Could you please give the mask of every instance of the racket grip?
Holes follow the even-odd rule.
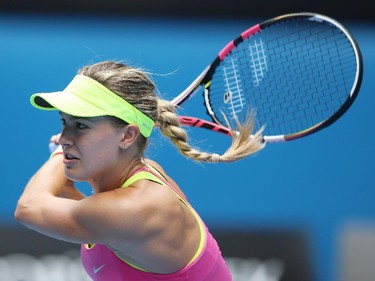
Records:
[[[232,135],[231,131],[227,128],[218,124],[201,119],[187,116],[179,116],[179,120],[182,125],[189,126],[197,127],[206,129],[224,134],[230,136]]]

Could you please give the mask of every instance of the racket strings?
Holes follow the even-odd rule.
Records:
[[[219,112],[223,111],[232,121],[236,118],[242,122],[247,118],[248,108],[256,108],[258,124],[266,125],[265,133],[269,135],[291,134],[305,130],[327,119],[341,107],[351,93],[357,68],[352,44],[339,29],[329,24],[306,20],[285,22],[271,26],[242,42],[222,61],[212,78],[209,96],[211,106],[217,122],[226,125]]]

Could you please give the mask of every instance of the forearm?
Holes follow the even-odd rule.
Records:
[[[73,186],[73,182],[69,180],[67,180],[65,185],[62,189],[60,193],[60,197],[63,198],[71,199],[76,200],[80,200],[86,197],[86,195]]]
[[[74,186],[74,182],[66,178],[64,171],[64,167],[61,155],[55,155],[46,162],[38,171],[32,178],[27,185],[24,191],[23,196],[28,196],[30,193],[36,196],[39,194],[49,194],[53,196],[78,200],[85,198],[85,195],[78,190]]]
[[[73,185],[73,182],[66,178],[64,171],[64,165],[62,161],[62,155],[56,155],[49,159],[33,176],[26,186],[18,202],[15,214],[15,218],[22,223],[27,224],[33,224],[36,220],[41,218],[44,211],[45,211],[44,206],[54,198],[61,197],[75,199],[75,200],[84,198],[84,195],[75,189]]]
[[[26,186],[21,198],[31,196],[37,196],[43,194],[49,194],[54,196],[58,196],[68,180],[64,173],[63,155],[56,155],[50,158],[33,176]]]

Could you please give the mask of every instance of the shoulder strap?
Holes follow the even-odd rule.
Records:
[[[142,179],[151,180],[171,189],[180,199],[180,200],[185,203],[183,204],[190,205],[184,198],[185,197],[181,195],[179,191],[174,188],[172,184],[170,184],[167,180],[156,168],[151,165],[146,163],[146,166],[141,168],[134,172],[134,174],[127,180],[125,182],[122,186],[122,188],[125,188],[137,181]]]
[[[138,180],[145,179],[149,180],[154,181],[162,185],[166,185],[164,182],[153,174],[148,171],[143,170],[138,172],[132,176],[127,180],[125,182],[122,187],[123,188],[127,187]]]

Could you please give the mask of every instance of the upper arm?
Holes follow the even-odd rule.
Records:
[[[164,220],[165,216],[170,216],[166,207],[165,199],[169,198],[174,199],[169,190],[164,188],[155,188],[159,184],[146,181],[138,181],[135,188],[131,186],[97,194],[78,200],[75,195],[71,195],[66,198],[61,198],[58,193],[50,190],[61,190],[60,185],[66,184],[66,180],[61,163],[54,159],[47,163],[30,181],[18,203],[14,217],[23,224],[39,232],[54,238],[74,243],[96,243],[112,245],[132,241],[141,241],[151,233],[155,233],[165,226],[163,222],[170,223],[170,217]],[[165,176],[167,180],[177,187],[175,183],[171,178],[167,177],[161,167],[154,162],[152,162]]]
[[[140,209],[140,203],[133,200],[132,189],[127,190],[117,190],[96,194],[79,201],[47,195],[39,199],[44,201],[37,207],[25,207],[30,214],[24,217],[26,220],[25,224],[31,228],[39,232],[54,238],[74,243],[93,243],[110,244],[114,241],[123,240],[129,240],[135,238],[135,233],[139,232],[137,220],[139,219],[139,214],[135,215]]]

